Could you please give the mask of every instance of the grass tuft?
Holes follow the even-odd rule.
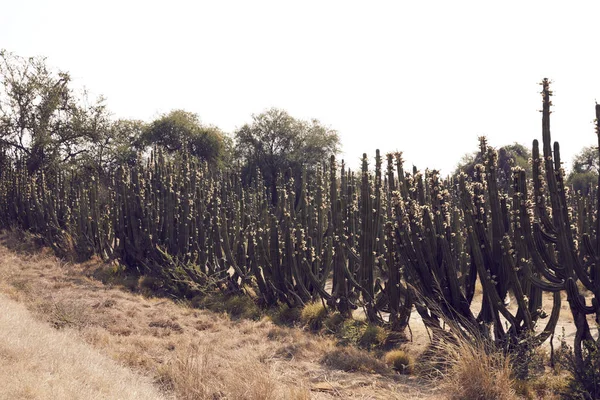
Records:
[[[259,320],[262,314],[260,309],[256,303],[251,298],[247,296],[240,295],[238,296],[232,296],[226,299],[224,304],[226,312],[231,316],[235,318],[241,318],[255,320]]]
[[[480,400],[516,400],[515,382],[511,365],[511,359],[491,346],[487,346],[482,342],[472,343],[459,338],[456,342],[450,341],[439,341],[438,348],[446,355],[449,368],[446,373],[443,385],[449,394],[451,400],[467,399]]]
[[[274,324],[291,326],[298,322],[301,318],[301,314],[302,310],[296,307],[290,308],[287,304],[283,304],[278,307],[272,310],[270,314],[271,319]]]
[[[322,326],[324,321],[327,316],[327,311],[323,304],[319,302],[313,302],[305,305],[301,312],[300,319],[303,325],[308,326],[312,330],[319,330]]]
[[[408,353],[403,350],[392,350],[385,354],[384,359],[386,364],[387,364],[395,370],[402,374],[412,374],[414,371],[414,360]]]
[[[257,320],[261,319],[262,313],[258,305],[249,296],[239,295],[227,296],[221,293],[210,293],[204,296],[197,296],[193,298],[191,302],[192,306],[209,310],[218,313],[225,313],[234,318]]]
[[[326,352],[321,361],[321,363],[332,368],[348,372],[357,372],[378,373],[383,374],[389,372],[387,365],[374,357],[368,352],[351,347],[338,347],[333,350]]]
[[[361,337],[358,341],[359,346],[367,349],[371,349],[375,348],[380,347],[386,342],[388,334],[386,330],[380,326],[368,324],[363,328]]]

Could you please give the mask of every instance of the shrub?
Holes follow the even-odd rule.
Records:
[[[414,370],[414,361],[412,357],[407,353],[403,350],[392,350],[385,354],[384,360],[386,364],[402,374],[412,374]]]
[[[230,317],[237,318],[253,319],[254,320],[260,319],[261,315],[261,311],[259,307],[250,297],[243,295],[235,295],[227,296],[221,293],[216,292],[201,296],[196,296],[191,301],[192,307],[204,308],[217,313],[227,313]]]
[[[510,350],[512,370],[515,378],[521,380],[530,380],[545,373],[545,366],[548,364],[548,355],[545,349],[540,347],[535,344],[535,337],[531,335],[529,335],[519,338],[516,345],[513,345]]]
[[[330,333],[337,334],[340,330],[346,320],[342,314],[338,312],[333,312],[328,315],[325,319],[323,323],[323,327]]]
[[[316,330],[320,329],[327,315],[327,311],[323,304],[319,302],[307,303],[301,312],[300,319],[303,325],[308,326],[312,330]]]
[[[515,391],[520,397],[526,400],[546,399],[548,400],[559,399],[561,393],[565,393],[568,388],[567,380],[565,375],[545,374],[533,379],[523,380],[515,380]]]
[[[230,316],[238,318],[242,318],[251,319],[255,320],[260,318],[261,314],[261,310],[257,305],[250,297],[242,295],[237,296],[232,296],[226,299],[224,307],[226,312],[230,314]]]
[[[367,349],[371,349],[375,347],[379,347],[385,343],[387,338],[387,333],[385,329],[379,326],[367,324],[364,328],[360,337],[358,341],[359,346]]]
[[[583,362],[578,364],[571,347],[567,345],[565,338],[563,333],[559,355],[558,362],[569,372],[570,376],[568,380],[568,390],[564,397],[568,399],[596,399],[600,398],[600,343],[593,341],[585,341],[582,353]]]
[[[366,323],[366,322],[353,319],[344,319],[340,315],[339,319],[332,317],[332,321],[326,320],[324,324],[327,328],[330,324],[334,326],[334,329],[331,329],[339,340],[339,344],[344,345],[354,345],[369,350],[388,348],[398,341],[396,335],[379,326]]]
[[[357,345],[359,340],[362,335],[362,330],[365,323],[361,321],[359,321],[352,319],[347,319],[342,321],[335,336],[339,339],[339,344],[344,345]]]
[[[274,323],[282,325],[292,325],[301,319],[301,309],[296,307],[290,308],[288,305],[284,304],[276,308],[271,312],[271,318]]]

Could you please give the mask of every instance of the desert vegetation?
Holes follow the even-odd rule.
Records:
[[[528,383],[534,378],[533,354],[554,338],[561,311],[566,308],[575,335],[564,339],[559,358],[551,345],[552,364],[558,357],[569,382],[556,393],[575,398],[600,398],[598,323],[600,319],[600,201],[597,183],[589,185],[590,169],[579,168],[588,180],[565,176],[558,143],[551,140],[550,125],[552,93],[548,79],[542,80],[542,141],[533,140],[530,158],[526,148],[514,145],[498,152],[480,137],[478,154],[452,175],[443,178],[435,169],[405,171],[401,153],[375,154],[374,166],[364,153],[360,171],[351,171],[335,155],[338,145],[337,133],[315,122],[297,121],[282,110],[271,110],[257,116],[230,139],[215,127],[206,127],[192,114],[177,110],[150,124],[106,120],[101,105],[83,107],[67,88],[68,74],[51,75],[40,60],[26,61],[3,54],[4,91],[0,140],[0,227],[35,235],[60,258],[80,262],[96,257],[112,266],[112,274],[138,278],[139,287],[154,296],[166,296],[239,317],[258,320],[267,315],[275,322],[294,322],[372,351],[392,350],[409,340],[411,320],[419,319],[432,343],[429,372],[401,350],[382,354],[365,367],[353,347],[337,349],[323,356],[325,366],[346,362],[347,370],[410,373],[444,377],[459,398],[513,398],[531,395]],[[194,348],[175,362],[176,371],[192,371],[171,386],[195,386],[200,399],[213,383],[196,381],[210,362],[202,349]],[[175,329],[172,321],[163,321],[163,328]],[[365,320],[355,324],[358,310]]]

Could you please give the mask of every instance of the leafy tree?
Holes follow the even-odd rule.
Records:
[[[592,171],[586,172],[577,173],[572,171],[567,178],[567,184],[572,187],[576,191],[580,191],[585,194],[589,189],[597,185],[598,179],[598,174]]]
[[[252,116],[252,123],[244,125],[235,132],[236,146],[236,154],[243,164],[244,181],[248,182],[256,177],[256,171],[259,170],[271,192],[273,205],[277,203],[276,183],[278,174],[286,174],[289,170],[297,179],[301,174],[302,168],[311,169],[330,156],[339,152],[339,137],[336,131],[324,126],[317,120],[305,121],[294,118],[285,111],[277,108],[272,108],[260,114]]]
[[[572,172],[579,173],[592,172],[597,174],[600,170],[600,160],[598,150],[598,148],[594,146],[587,146],[582,149],[574,158],[572,164]]]
[[[158,145],[171,152],[186,150],[191,154],[213,165],[221,163],[226,155],[226,141],[225,136],[218,127],[202,125],[197,114],[192,113],[182,110],[174,110],[167,114],[163,115],[150,124],[141,136],[140,143],[142,147]]]
[[[507,190],[512,186],[512,168],[518,166],[524,169],[529,177],[531,173],[529,163],[531,157],[531,153],[529,149],[522,145],[517,143],[503,146],[497,150],[498,154],[498,176],[499,186]],[[475,172],[475,165],[483,163],[483,157],[481,151],[477,152],[464,154],[455,170],[455,174],[462,172],[466,173],[468,176],[473,177]],[[485,142],[485,138],[481,138]]]
[[[69,87],[71,79],[67,72],[56,72],[47,67],[45,58],[24,58],[2,50],[0,54],[0,147],[14,156],[24,157],[30,173],[41,169],[49,171],[57,168],[63,163],[72,161],[89,151],[89,145],[99,130],[103,129],[106,111],[102,98],[90,105],[86,102],[87,98],[78,98]]]
[[[572,164],[572,169],[567,179],[567,183],[572,186],[574,190],[585,192],[590,187],[597,185],[598,181],[598,174],[600,170],[600,160],[598,148],[594,146],[586,146],[574,158]]]
[[[132,166],[136,163],[140,149],[141,138],[146,129],[147,125],[145,122],[138,120],[132,120],[121,119],[114,121],[109,121],[104,129],[98,131],[94,138],[94,144],[84,156],[82,162],[85,166],[101,175],[108,175],[109,171],[113,170],[119,165],[127,164]]]

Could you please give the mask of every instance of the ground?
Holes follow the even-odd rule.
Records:
[[[0,237],[0,335],[3,339],[0,349],[0,360],[12,360],[0,370],[0,382],[12,382],[0,387],[0,399],[93,398],[264,399],[443,399],[442,393],[429,382],[394,372],[371,354],[361,350],[338,347],[332,338],[322,337],[302,329],[277,326],[266,318],[260,320],[232,319],[224,315],[191,307],[188,303],[136,294],[125,287],[103,283],[98,277],[101,262],[94,260],[81,264],[59,261],[47,250],[31,251],[12,234],[2,233]],[[416,349],[428,342],[426,334],[418,322],[413,322],[413,345]],[[349,364],[365,366],[361,372],[347,372]],[[17,364],[20,371],[27,371],[27,377],[15,379]],[[121,379],[102,379],[112,375]]]

